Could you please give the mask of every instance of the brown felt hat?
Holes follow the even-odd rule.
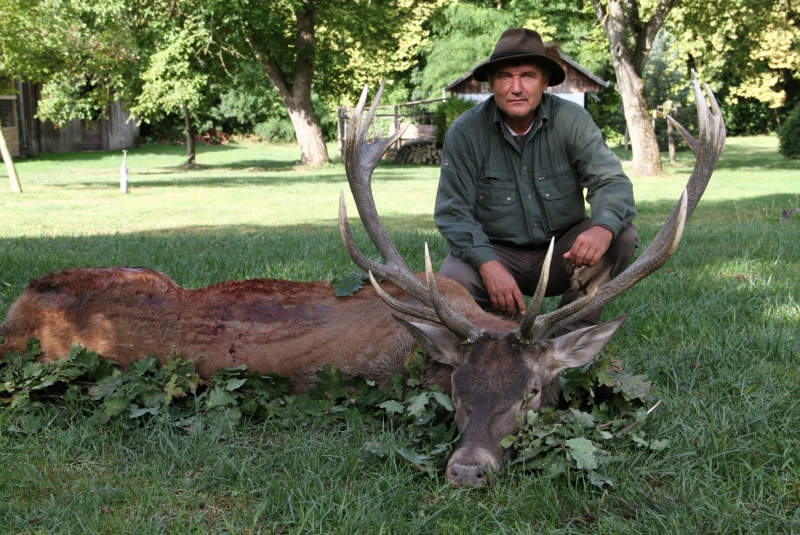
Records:
[[[530,59],[549,69],[551,73],[549,82],[549,86],[555,86],[565,81],[565,73],[559,62],[546,54],[546,48],[539,34],[535,31],[524,28],[510,28],[504,32],[499,39],[490,58],[483,62],[474,69],[473,76],[476,81],[483,82],[489,82],[489,74],[492,66],[510,59]]]

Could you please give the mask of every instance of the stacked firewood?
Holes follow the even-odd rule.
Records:
[[[394,163],[415,164],[426,164],[439,165],[441,160],[441,149],[437,147],[436,139],[418,139],[411,140],[402,145],[396,152],[393,159]]]

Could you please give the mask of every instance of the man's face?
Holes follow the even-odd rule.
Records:
[[[535,111],[541,101],[542,95],[548,86],[548,81],[544,79],[543,72],[537,64],[523,64],[515,66],[501,67],[493,73],[491,84],[491,89],[499,108],[510,122],[523,122],[532,121],[535,116]]]

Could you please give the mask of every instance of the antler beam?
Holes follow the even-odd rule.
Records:
[[[523,341],[530,342],[545,338],[615,299],[645,277],[660,268],[673,254],[681,238],[686,220],[691,216],[709,181],[724,146],[726,133],[720,110],[712,91],[707,84],[703,84],[710,103],[710,109],[694,71],[692,71],[692,86],[697,108],[699,123],[699,142],[693,138],[686,129],[671,117],[667,117],[678,130],[696,156],[696,162],[681,198],[662,228],[645,251],[621,274],[598,289],[595,295],[588,295],[570,304],[573,308],[571,313],[565,313],[568,307],[537,317],[532,321],[525,321],[520,336]]]
[[[427,286],[408,268],[384,227],[378,214],[371,189],[371,179],[372,173],[385,152],[403,133],[404,128],[385,140],[377,138],[371,143],[366,142],[366,135],[373,119],[386,81],[383,81],[363,122],[362,115],[369,88],[365,86],[350,123],[350,132],[345,141],[345,166],[351,190],[363,224],[370,238],[385,261],[385,265],[370,259],[360,251],[354,241],[346,213],[346,205],[343,191],[340,197],[339,226],[342,239],[350,257],[358,266],[370,273],[370,278],[379,294],[390,306],[403,313],[425,320],[441,324],[465,342],[470,343],[479,337],[483,330],[476,327],[438,294],[426,246],[426,262],[428,269]],[[373,277],[372,273],[391,282],[420,302],[423,306],[407,304],[392,298],[378,286]]]

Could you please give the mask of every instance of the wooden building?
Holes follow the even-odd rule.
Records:
[[[18,119],[17,101],[15,96],[0,95],[0,127],[12,157],[20,154]]]
[[[17,145],[16,151],[12,150],[12,155],[34,156],[46,152],[68,152],[86,150],[120,150],[134,147],[138,143],[139,133],[139,126],[126,109],[121,101],[114,102],[107,107],[97,120],[89,121],[75,119],[57,127],[49,120],[43,121],[35,117],[38,105],[41,98],[41,84],[17,83],[17,95],[0,96],[0,102],[13,102],[12,106],[15,111],[16,124],[14,128]],[[4,127],[3,131],[10,146],[9,135]]]
[[[559,60],[566,73],[565,81],[557,86],[548,88],[546,92],[551,93],[586,107],[586,93],[598,93],[610,85],[610,81],[605,81],[590,72],[559,50]],[[470,100],[482,101],[491,96],[488,82],[477,82],[472,75],[472,69],[445,88],[445,92]]]

